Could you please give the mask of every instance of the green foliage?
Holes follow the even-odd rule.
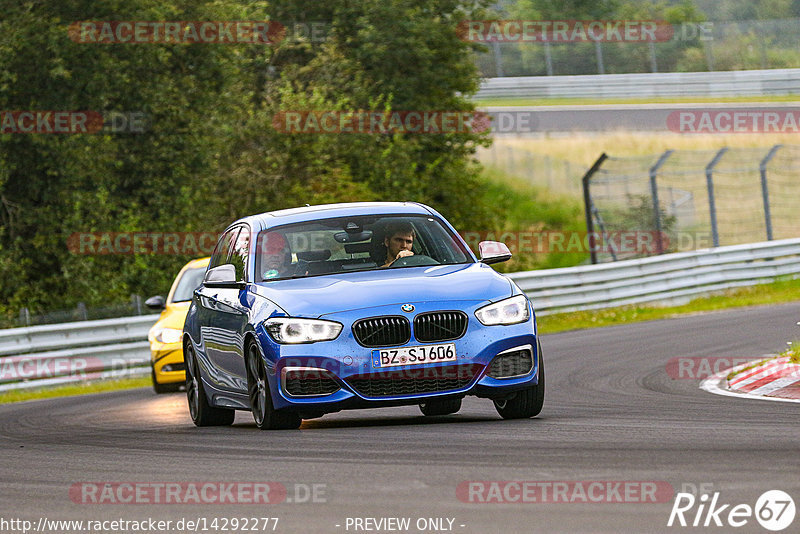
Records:
[[[83,255],[68,250],[68,238],[82,232],[151,232],[220,231],[233,220],[244,215],[298,205],[361,200],[414,200],[431,204],[460,228],[487,228],[494,224],[506,225],[507,213],[496,203],[516,201],[497,186],[488,186],[474,155],[476,147],[490,144],[487,133],[314,135],[280,133],[272,126],[276,113],[289,110],[422,110],[473,111],[469,97],[478,88],[478,76],[471,53],[477,47],[460,39],[456,31],[459,21],[486,17],[482,3],[448,0],[337,1],[309,4],[296,0],[251,3],[238,0],[180,1],[120,0],[98,3],[79,0],[48,0],[4,5],[0,36],[0,110],[82,110],[144,112],[149,120],[145,133],[102,133],[86,135],[5,134],[0,140],[0,315],[15,316],[23,305],[34,313],[86,303],[90,307],[128,301],[129,295],[165,293],[175,273],[189,256],[135,254]],[[326,28],[327,40],[313,40],[291,32],[277,47],[247,44],[85,44],[69,39],[68,24],[84,20],[278,20],[292,31],[297,23],[321,22]]]

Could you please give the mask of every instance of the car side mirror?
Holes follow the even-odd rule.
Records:
[[[245,286],[244,281],[236,281],[236,273],[234,265],[230,264],[225,264],[209,269],[206,273],[204,279],[204,286],[212,288],[235,288],[240,289]]]
[[[513,256],[505,243],[492,241],[483,241],[479,243],[479,251],[480,261],[488,265],[508,261]]]
[[[165,307],[165,298],[160,295],[156,295],[158,296],[153,296],[149,298],[144,302],[145,306],[153,310],[163,310]]]

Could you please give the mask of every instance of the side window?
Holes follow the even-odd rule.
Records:
[[[245,276],[249,254],[250,234],[249,228],[244,225],[239,233],[232,250],[229,262],[235,266],[237,280],[245,280],[246,276]]]
[[[209,269],[228,263],[232,246],[241,227],[235,227],[224,234],[219,240],[210,260],[208,268]]]

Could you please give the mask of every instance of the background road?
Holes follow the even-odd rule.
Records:
[[[183,394],[157,396],[147,389],[74,398],[0,406],[0,513],[4,517],[63,519],[168,519],[241,516],[280,517],[277,532],[345,532],[346,517],[412,517],[455,517],[454,532],[665,532],[693,529],[666,528],[672,501],[654,504],[473,504],[459,501],[455,487],[466,480],[618,480],[667,481],[679,492],[683,484],[712,484],[724,503],[753,505],[760,494],[769,489],[786,490],[800,505],[800,429],[797,404],[734,399],[700,392],[697,380],[670,380],[665,371],[666,361],[675,356],[756,356],[784,349],[786,341],[798,338],[799,303],[692,316],[676,319],[545,336],[542,340],[547,367],[547,395],[542,416],[528,421],[501,421],[489,401],[468,397],[459,415],[423,419],[416,407],[344,412],[305,422],[299,431],[263,432],[256,429],[249,413],[239,413],[233,428],[196,429],[191,423]],[[70,501],[69,486],[79,482],[278,481],[292,489],[294,484],[325,484],[326,503],[286,503],[278,505],[81,505]],[[766,532],[753,520],[736,532]],[[797,532],[799,517],[788,531]]]
[[[507,107],[496,106],[481,108],[496,117],[493,122],[492,130],[495,135],[511,135],[540,134],[550,132],[594,132],[617,131],[671,132],[670,125],[676,129],[680,124],[677,120],[678,113],[688,111],[699,113],[706,112],[712,113],[712,121],[715,112],[757,112],[761,118],[764,112],[770,111],[789,112],[797,114],[800,110],[796,103],[775,102],[763,103],[686,103],[664,104],[621,104]],[[697,128],[701,124],[699,114],[693,123]],[[723,129],[729,126],[724,120],[720,124]],[[763,128],[763,117],[758,124],[758,128]],[[715,131],[710,133],[732,133],[727,131]],[[673,122],[669,123],[668,118],[673,114]],[[706,124],[703,131],[708,132],[709,128]],[[676,132],[690,135],[692,132]],[[787,133],[797,133],[790,129]]]

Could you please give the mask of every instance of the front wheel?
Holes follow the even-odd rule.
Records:
[[[208,426],[223,426],[230,425],[234,422],[235,416],[234,410],[213,407],[209,404],[199,372],[199,366],[192,346],[189,342],[184,350],[186,366],[186,389],[190,415],[195,425],[199,427]]]
[[[538,384],[523,390],[517,392],[515,396],[506,400],[494,400],[495,407],[500,416],[504,419],[516,419],[533,417],[539,414],[543,407],[545,387],[545,374],[541,346],[537,344],[539,364],[539,371]]]
[[[254,420],[258,428],[263,430],[296,429],[301,425],[302,420],[296,413],[284,410],[279,411],[274,409],[268,384],[265,363],[255,342],[250,342],[247,352],[248,384],[248,391],[251,409]]]

